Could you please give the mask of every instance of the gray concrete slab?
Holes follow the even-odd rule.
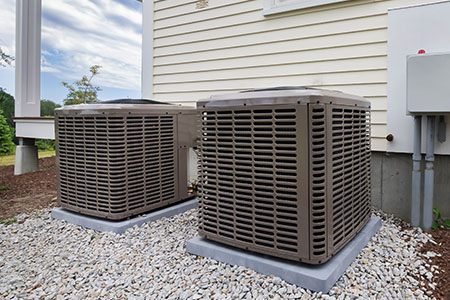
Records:
[[[377,232],[381,225],[381,218],[373,216],[358,235],[335,256],[326,263],[322,265],[310,265],[286,260],[278,259],[268,256],[246,251],[236,248],[220,244],[200,237],[196,237],[188,241],[186,248],[187,252],[196,255],[211,258],[215,260],[233,265],[243,266],[266,275],[275,275],[288,282],[314,291],[327,293],[355,259],[358,253],[365,247],[368,242]]]
[[[190,200],[151,212],[144,215],[140,215],[124,221],[114,221],[83,215],[60,208],[53,209],[51,214],[52,218],[66,221],[73,224],[103,232],[113,232],[118,234],[122,234],[128,229],[134,226],[139,226],[145,223],[150,222],[165,217],[170,217],[184,212],[197,207],[197,198],[195,198]]]

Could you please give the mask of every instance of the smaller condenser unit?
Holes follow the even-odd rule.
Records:
[[[326,262],[353,238],[367,222],[371,213],[370,188],[370,103],[363,98],[334,91],[289,87],[284,88],[264,89],[214,97],[197,102],[197,108],[200,115],[199,176],[199,234],[207,239],[260,253],[297,261],[318,264]]]
[[[188,151],[196,145],[195,122],[195,108],[186,107],[148,100],[124,99],[97,103],[68,106],[55,110],[56,148],[58,163],[58,201],[63,208],[84,214],[114,220],[119,220],[175,203],[194,195],[189,191],[188,176]]]

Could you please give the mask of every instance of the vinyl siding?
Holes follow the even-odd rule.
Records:
[[[194,105],[196,100],[207,97],[212,94],[225,93],[254,88],[287,85],[297,85],[331,89],[364,96],[372,102],[372,150],[385,151],[387,74],[386,64],[387,42],[387,9],[435,1],[397,0],[356,0],[288,12],[264,17],[262,13],[263,0],[210,0],[208,8],[196,9],[197,1],[181,0],[155,0],[154,4],[153,21],[153,64],[142,66],[153,70],[152,83],[152,96],[156,99]]]

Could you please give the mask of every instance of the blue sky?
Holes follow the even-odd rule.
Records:
[[[71,82],[89,74],[89,67],[95,64],[102,65],[101,73],[94,78],[93,84],[100,86],[102,90],[99,94],[99,99],[130,98],[140,98],[141,66],[141,40],[142,4],[135,0],[42,0],[43,7],[42,14],[41,68],[41,99],[49,99],[61,104],[67,94],[67,90],[61,86],[61,81]],[[15,47],[15,0],[0,0],[0,46],[4,52],[14,55]],[[9,93],[14,94],[14,67],[2,68],[0,67],[0,87],[6,88]]]

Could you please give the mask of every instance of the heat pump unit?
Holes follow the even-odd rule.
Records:
[[[348,243],[363,227],[371,215],[370,184],[370,103],[363,98],[334,91],[286,87],[282,88],[264,89],[213,97],[198,102],[197,108],[200,115],[199,202],[199,234],[210,240],[260,253],[297,261],[315,264],[324,263]]]
[[[56,148],[58,163],[58,197],[61,207],[75,212],[107,219],[119,220],[175,203],[194,195],[188,191],[188,150],[196,144],[195,126],[196,109],[148,100],[122,99],[90,104],[68,106],[55,110]]]

